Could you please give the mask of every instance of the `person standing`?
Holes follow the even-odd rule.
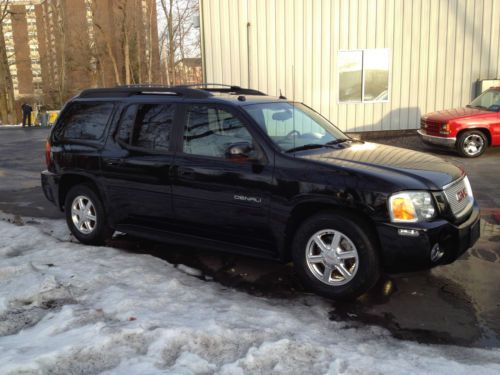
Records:
[[[47,127],[48,125],[48,114],[45,108],[46,107],[41,106],[38,112],[37,117],[37,121],[39,126],[43,127]]]
[[[21,106],[23,114],[23,119],[22,126],[24,127],[26,124],[27,121],[28,126],[31,127],[31,114],[33,109],[29,104],[25,103],[24,102],[22,106]]]

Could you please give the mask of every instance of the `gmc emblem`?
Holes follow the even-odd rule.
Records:
[[[456,198],[458,202],[460,202],[467,197],[467,193],[466,188],[463,188],[463,189],[457,192],[456,194]]]

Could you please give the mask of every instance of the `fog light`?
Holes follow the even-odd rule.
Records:
[[[444,253],[445,252],[440,249],[439,243],[437,243],[432,247],[430,257],[432,262],[436,262],[443,257]]]
[[[417,237],[419,236],[419,234],[418,230],[408,229],[398,229],[398,234],[402,236]]]

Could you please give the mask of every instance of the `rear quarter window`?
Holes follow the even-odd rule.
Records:
[[[56,133],[58,138],[96,141],[101,139],[104,133],[105,129],[113,110],[114,104],[109,102],[102,102],[100,103],[72,103],[68,109],[64,113],[61,119],[59,128]]]

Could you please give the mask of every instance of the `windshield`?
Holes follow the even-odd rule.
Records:
[[[500,111],[500,90],[488,90],[472,101],[468,106],[469,107],[482,109],[492,111]]]
[[[247,105],[243,107],[275,143],[284,151],[297,150],[295,149],[320,147],[323,145],[335,143],[349,138],[338,129],[319,114],[303,104],[287,102],[273,102],[269,103]]]

